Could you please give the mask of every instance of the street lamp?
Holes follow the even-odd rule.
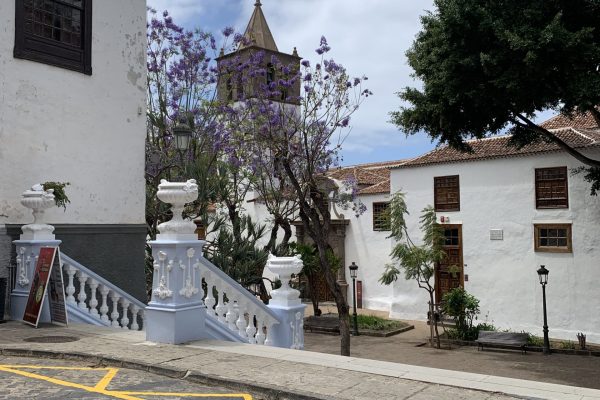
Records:
[[[537,271],[539,278],[540,284],[542,285],[543,297],[543,308],[544,326],[543,324],[544,341],[543,354],[549,354],[551,353],[550,349],[548,333],[547,315],[546,304],[546,298],[545,287],[548,281],[548,277],[549,271],[542,264]]]
[[[188,149],[190,140],[192,135],[192,131],[188,124],[187,124],[183,118],[178,124],[173,127],[173,133],[175,137],[176,147],[180,152],[186,151]]]
[[[354,330],[353,334],[354,336],[358,336],[359,334],[358,330],[357,313],[357,309],[356,288],[356,284],[355,282],[357,277],[357,273],[358,267],[355,263],[356,262],[351,262],[353,263],[349,266],[350,274],[353,284],[353,314]]]

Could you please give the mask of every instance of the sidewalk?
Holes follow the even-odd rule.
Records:
[[[370,400],[399,399],[422,400],[429,399],[502,400],[516,397],[569,400],[600,400],[600,390],[500,377],[334,355],[217,341],[203,341],[178,346],[157,344],[145,342],[145,332],[134,332],[84,325],[72,325],[68,328],[45,326],[37,330],[18,322],[10,322],[0,326],[0,348],[3,355],[83,359],[95,364],[115,365],[122,368],[141,369],[159,374],[205,384],[214,384],[252,393],[255,399],[352,399]],[[48,341],[61,336],[73,336],[78,340],[67,343],[23,342],[27,338],[36,337]]]

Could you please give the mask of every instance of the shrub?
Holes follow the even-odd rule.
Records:
[[[443,300],[443,309],[444,313],[454,318],[456,322],[457,339],[470,340],[476,339],[479,331],[478,326],[473,327],[473,321],[479,313],[479,300],[472,295],[468,293],[461,287],[453,289],[444,295]]]

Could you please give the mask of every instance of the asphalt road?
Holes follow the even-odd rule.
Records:
[[[89,363],[66,360],[56,360],[9,357],[0,357],[0,399],[41,399],[45,400],[80,399],[125,399],[129,400],[148,399],[176,399],[209,398],[213,400],[252,400],[250,394],[235,393],[223,388],[199,385],[182,380],[165,377],[141,371],[92,365]]]

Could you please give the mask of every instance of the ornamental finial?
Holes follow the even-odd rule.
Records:
[[[253,4],[257,7],[260,7],[262,5],[260,0],[256,0],[255,4]]]

